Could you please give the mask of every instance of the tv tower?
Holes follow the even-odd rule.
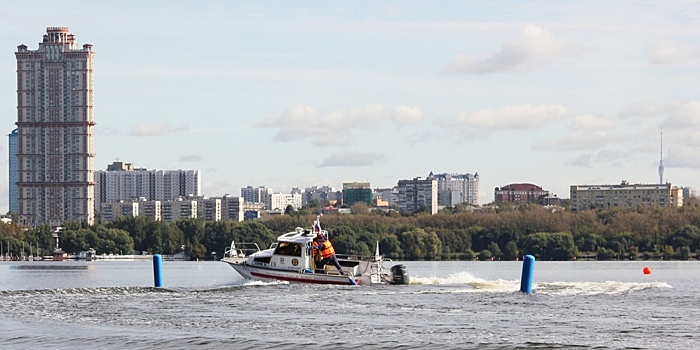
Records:
[[[663,184],[663,176],[664,172],[663,159],[663,133],[661,129],[660,134],[660,159],[658,171],[659,173],[659,184]]]

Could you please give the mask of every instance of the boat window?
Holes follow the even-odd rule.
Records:
[[[282,255],[295,256],[301,256],[302,249],[301,244],[296,243],[284,242],[279,242],[279,243],[275,250],[274,254]]]

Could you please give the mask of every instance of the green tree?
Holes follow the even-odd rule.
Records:
[[[578,254],[571,234],[563,232],[557,232],[555,233],[537,233],[528,235],[522,238],[520,246],[522,247],[521,252],[525,255],[533,255],[539,260],[570,260]]]
[[[516,243],[512,241],[509,241],[506,245],[503,251],[503,260],[507,260],[511,261],[514,260],[520,256],[519,253],[518,248]]]

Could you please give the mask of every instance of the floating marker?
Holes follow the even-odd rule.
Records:
[[[163,284],[162,269],[162,258],[160,254],[155,254],[153,257],[154,280],[155,287],[158,288],[162,288]]]
[[[521,280],[521,284],[520,291],[528,294],[532,294],[532,287],[534,272],[534,266],[535,260],[534,256],[530,255],[526,255],[523,260],[523,266]]]
[[[652,274],[651,273],[651,269],[647,266],[646,265],[643,269],[643,273],[646,275]]]

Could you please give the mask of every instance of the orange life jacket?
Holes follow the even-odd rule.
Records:
[[[330,241],[326,240],[320,244],[320,249],[322,257],[322,258],[326,258],[331,256],[335,254],[335,251]]]

